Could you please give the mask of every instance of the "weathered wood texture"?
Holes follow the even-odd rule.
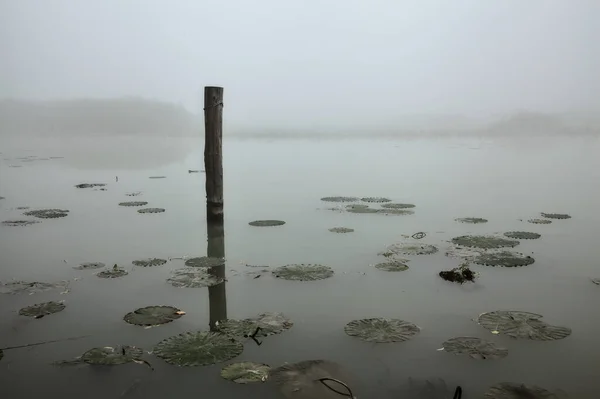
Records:
[[[207,222],[223,222],[223,175],[222,152],[222,126],[223,104],[223,87],[205,87],[204,96],[205,138],[205,143],[204,156],[206,179]]]

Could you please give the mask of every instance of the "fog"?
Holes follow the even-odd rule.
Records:
[[[600,109],[596,96],[600,89],[600,47],[596,45],[599,29],[594,25],[600,16],[600,2],[594,1],[509,0],[488,2],[478,0],[444,1],[314,1],[288,2],[265,0],[258,2],[236,1],[66,0],[0,0],[0,98],[28,100],[108,99],[132,96],[169,103],[194,115],[200,112],[203,85],[225,86],[225,124],[235,133],[266,131],[332,131],[378,129],[469,129],[490,126],[527,115],[539,115],[547,123],[549,117],[556,121],[555,130],[564,130],[562,125],[600,126],[594,116]],[[186,121],[173,124],[190,126]]]

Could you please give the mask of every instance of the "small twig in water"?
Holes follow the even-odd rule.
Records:
[[[326,387],[332,391],[341,395],[346,396],[352,398],[354,398],[353,392],[351,390],[348,385],[341,381],[333,378],[325,377],[317,380],[320,382]],[[324,381],[333,381],[338,383],[345,387],[348,391],[348,393],[345,393],[341,392],[326,384]]]
[[[47,344],[59,342],[63,341],[76,340],[84,338],[90,337],[90,335],[87,335],[83,336],[73,337],[67,338],[54,340],[38,342],[39,343],[34,343],[16,346],[0,348],[1,350],[5,350],[22,348],[35,346]]]
[[[254,333],[249,336],[258,346],[262,345],[262,342],[257,339],[256,340],[256,336],[261,329],[258,325]]]

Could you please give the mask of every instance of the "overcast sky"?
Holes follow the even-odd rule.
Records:
[[[598,109],[600,85],[600,0],[410,0],[287,0],[0,0],[0,97],[34,98],[107,97],[133,95],[182,103],[187,109],[198,111],[200,89],[206,85],[224,85],[227,116],[240,123],[293,122],[311,120],[334,124],[342,120],[392,119],[403,114],[420,113],[467,114],[504,113],[522,109],[545,111]]]

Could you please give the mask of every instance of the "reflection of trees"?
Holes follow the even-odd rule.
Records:
[[[226,282],[224,281],[217,285],[209,287],[209,307],[210,328],[213,332],[216,326],[216,322],[227,319],[226,286]],[[213,223],[207,222],[208,241],[207,256],[212,257],[225,258],[224,232],[224,227],[223,223]],[[220,266],[209,268],[209,272],[213,275],[220,278],[225,279],[225,264]]]

